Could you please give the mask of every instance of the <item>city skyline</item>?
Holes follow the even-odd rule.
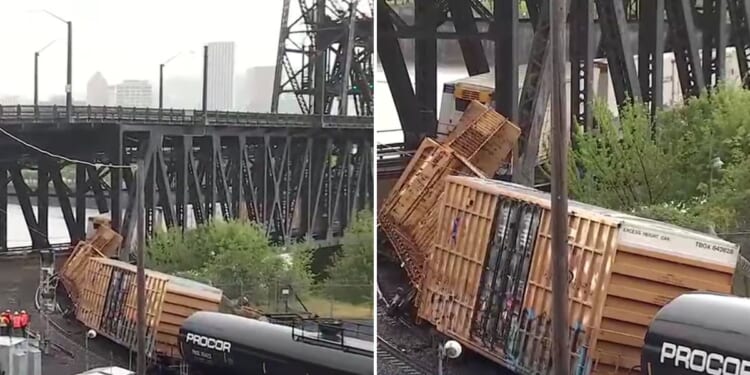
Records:
[[[144,0],[102,3],[91,0],[33,0],[25,2],[12,2],[0,15],[0,32],[15,35],[6,41],[6,49],[13,52],[4,55],[3,67],[0,71],[0,96],[33,97],[33,53],[51,41],[56,41],[39,55],[39,98],[46,98],[64,93],[66,64],[66,29],[64,24],[48,15],[35,10],[46,9],[73,23],[73,96],[76,101],[85,100],[88,80],[98,71],[102,72],[109,82],[120,82],[132,79],[147,80],[158,89],[159,65],[175,54],[192,50],[196,53],[182,55],[165,66],[165,81],[173,77],[200,78],[202,73],[202,46],[212,41],[225,40],[235,42],[235,66],[244,67],[275,65],[281,7],[269,7],[261,0],[251,0],[240,4],[227,0],[219,0],[211,7],[190,6],[175,0],[166,0],[153,4]],[[169,9],[180,8],[180,17],[162,17],[158,15],[172,13]],[[265,5],[265,12],[251,12],[259,4]],[[197,24],[191,20],[204,20]],[[151,9],[146,14],[141,9]]]

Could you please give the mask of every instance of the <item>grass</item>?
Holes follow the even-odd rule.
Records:
[[[303,301],[310,312],[312,312],[322,317],[331,317],[341,319],[373,319],[373,306],[370,304],[365,304],[357,305],[333,300],[322,297],[314,296],[303,298]]]

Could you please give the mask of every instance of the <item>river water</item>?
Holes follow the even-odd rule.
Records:
[[[23,247],[31,246],[31,239],[29,231],[20,206],[21,205],[9,203],[7,208],[8,228],[8,248]],[[70,241],[67,227],[60,207],[50,205],[49,209],[48,224],[48,236],[50,244],[62,243],[66,243]],[[99,214],[98,210],[94,209],[86,209],[86,217],[95,216]],[[32,206],[36,215],[37,210],[36,206]]]

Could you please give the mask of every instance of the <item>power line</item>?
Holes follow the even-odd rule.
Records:
[[[14,135],[0,126],[0,132],[4,134],[11,139],[26,147],[52,158],[68,162],[73,164],[90,166],[96,168],[105,167],[117,169],[130,169],[135,172],[137,168],[137,164],[127,165],[122,165],[102,163],[96,163],[74,159],[53,153],[25,141]]]

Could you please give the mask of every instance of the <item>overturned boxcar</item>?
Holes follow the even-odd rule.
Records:
[[[438,215],[437,204],[443,191],[442,185],[444,177],[451,175],[491,176],[507,162],[520,134],[520,129],[508,120],[493,110],[475,101],[469,105],[455,131],[441,144],[429,139],[425,139],[382,205],[378,217],[380,228],[394,248],[405,268],[412,284],[418,288],[422,278],[424,262],[431,249],[431,244]]]
[[[514,184],[478,178],[447,176],[431,257],[427,260],[417,316],[434,325],[441,332],[460,341],[469,348],[521,374],[550,374],[551,282],[550,194]],[[739,252],[736,245],[702,233],[593,206],[571,201],[569,205],[569,315],[572,364],[574,373],[626,374],[639,363],[647,327],[659,309],[677,296],[696,290],[729,293]]]

